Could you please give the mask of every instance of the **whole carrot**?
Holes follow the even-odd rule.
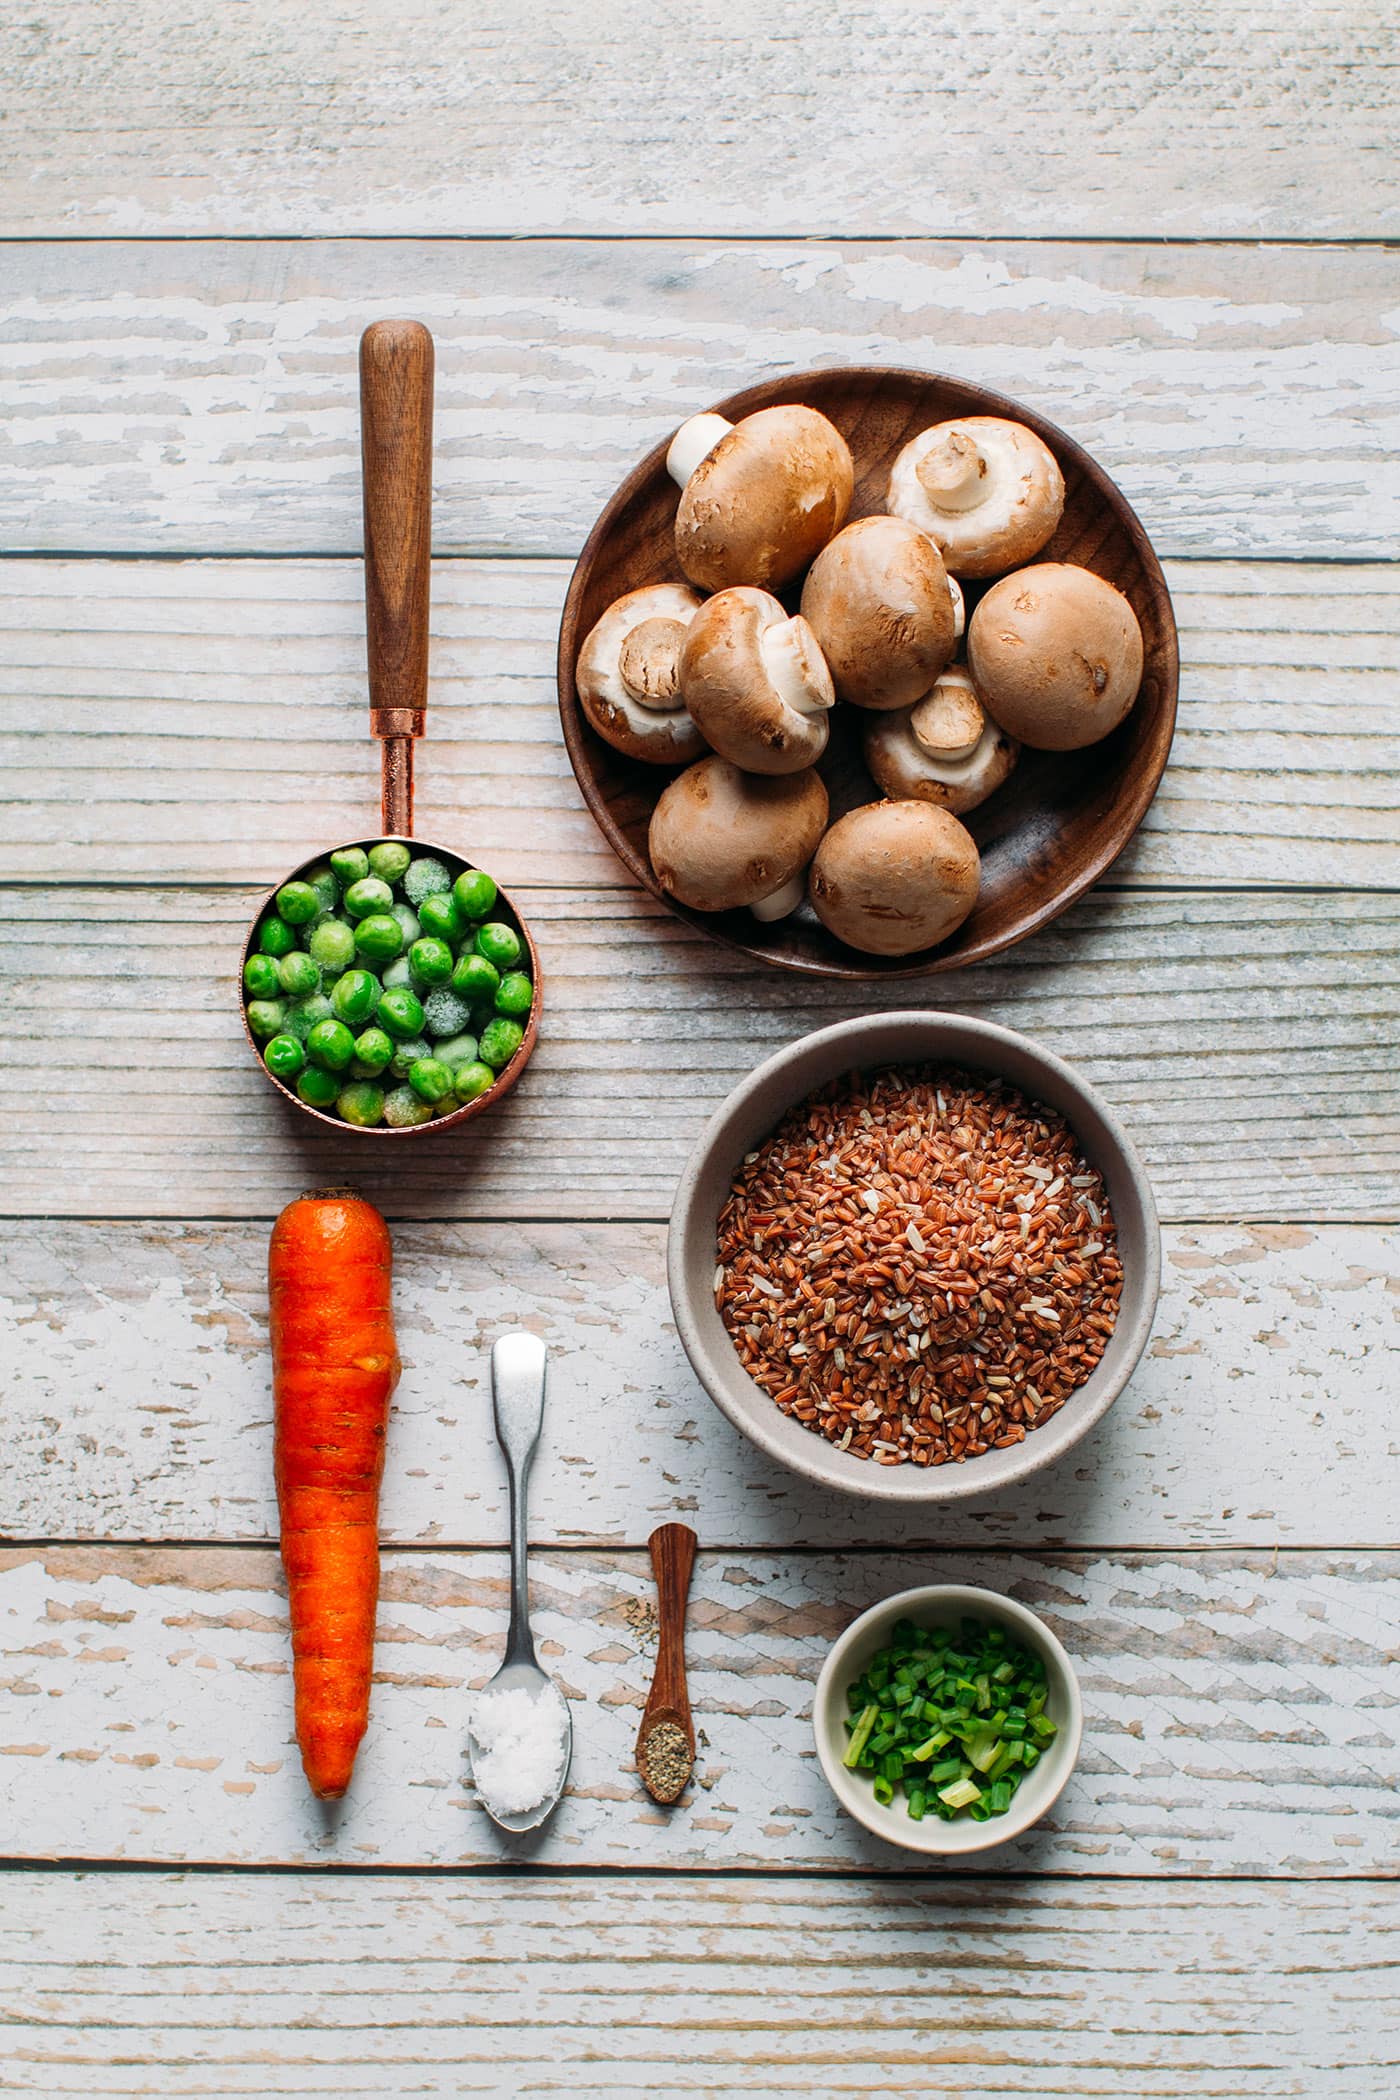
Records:
[[[344,1795],[367,1724],[378,1587],[378,1504],[390,1399],[400,1373],[390,1301],[392,1253],[387,1227],[374,1207],[346,1191],[308,1193],[286,1207],[274,1226],[269,1251],[269,1286],[275,1405],[275,1469],[293,1644],[296,1732],[307,1780],[316,1796],[331,1799]]]

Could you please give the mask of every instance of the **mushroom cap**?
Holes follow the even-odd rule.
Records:
[[[826,826],[829,799],[820,778],[812,771],[776,776],[748,775],[723,757],[711,754],[668,783],[652,813],[648,844],[653,869],[663,889],[696,911],[723,911],[753,904],[769,896],[806,867]]]
[[[949,666],[929,695],[909,709],[871,716],[864,731],[865,762],[878,786],[894,801],[914,800],[942,807],[957,815],[980,805],[1006,781],[1019,755],[1019,744],[986,714],[964,667]]]
[[[1024,425],[996,417],[969,416],[933,426],[907,442],[890,469],[888,508],[936,540],[950,572],[968,578],[991,577],[1032,560],[1053,535],[1062,514],[1065,496],[1063,476],[1057,460],[1041,439]]]
[[[823,837],[809,873],[809,893],[815,910],[830,932],[852,947],[878,955],[904,955],[928,948],[945,939],[968,917],[976,901],[980,872],[979,852],[969,832],[946,810],[921,801],[904,800],[869,804],[840,818]]]
[[[621,664],[628,640],[647,622],[674,622],[686,629],[702,602],[697,594],[681,584],[656,583],[629,592],[608,607],[587,635],[578,655],[575,677],[580,703],[588,722],[610,745],[629,756],[652,764],[675,765],[691,762],[706,750],[705,738],[686,709],[677,685],[668,693],[666,679],[648,678],[653,697],[645,700],[624,681]],[[649,635],[665,647],[660,628],[652,628]],[[648,656],[648,668],[655,669],[659,658],[654,650]]]
[[[738,422],[697,466],[682,491],[675,521],[675,549],[682,572],[701,589],[714,592],[741,583],[775,590],[800,573],[841,526],[850,507],[854,476],[850,451],[839,431],[817,410],[794,404],[762,409]]]
[[[839,697],[870,709],[907,707],[926,693],[956,647],[956,615],[943,558],[928,535],[902,519],[881,515],[864,518],[844,528],[818,555],[803,586],[801,607],[826,657]]]
[[[739,585],[714,595],[701,607],[688,629],[680,662],[681,690],[689,713],[712,748],[750,773],[789,774],[811,765],[821,756],[828,739],[828,711],[835,700],[830,675],[805,619],[790,619],[778,599],[757,588]]]
[[[969,668],[988,710],[1005,730],[1033,748],[1075,750],[1096,742],[1115,728],[1131,710],[1142,680],[1144,653],[1141,629],[1131,605],[1119,591],[1091,571],[1069,564],[1045,563],[1016,572],[991,587],[973,612],[968,635]]]

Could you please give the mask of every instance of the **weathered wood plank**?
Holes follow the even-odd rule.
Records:
[[[264,0],[246,0],[201,36],[172,0],[128,11],[109,0],[36,0],[0,30],[0,70],[11,83],[2,226],[18,235],[576,232],[883,232],[1377,235],[1400,225],[1394,156],[1394,42],[1382,11],[1309,2],[1287,13],[1226,0],[1205,11],[1133,0],[1114,10],[1002,0],[979,11],[976,37],[952,8],[922,4],[893,11],[813,0],[703,7],[569,0],[546,11],[416,0],[395,9],[392,35],[378,0],[341,0],[332,22]]]
[[[1095,1547],[1375,1545],[1394,1531],[1392,1394],[1400,1387],[1400,1234],[1353,1228],[1223,1227],[1169,1230],[1158,1332],[1130,1390],[1092,1439],[1021,1492],[917,1517],[819,1493],[756,1453],[713,1408],[691,1374],[671,1324],[661,1226],[538,1226],[508,1230],[412,1225],[395,1229],[397,1326],[405,1367],[396,1400],[380,1522],[388,1542],[495,1546],[506,1542],[505,1483],[490,1429],[486,1352],[499,1331],[526,1324],[551,1347],[551,1409],[531,1492],[534,1534],[542,1544],[634,1546],[672,1517],[693,1523],[709,1548],[870,1542]],[[0,1534],[9,1539],[268,1541],[277,1535],[271,1478],[264,1227],[35,1224],[11,1238],[0,1290],[0,1358],[6,1366],[7,1462],[0,1480]]]
[[[314,781],[315,831],[332,841],[371,821],[377,780],[364,714],[362,580],[358,561],[12,562],[0,563],[0,770],[4,783],[4,869],[11,880],[275,880],[307,851],[307,785]],[[1137,843],[1114,871],[1114,883],[1400,884],[1400,576],[1392,566],[1176,562],[1169,571],[1183,643],[1182,706],[1171,766]],[[420,794],[425,829],[451,828],[506,881],[620,883],[624,874],[580,803],[557,729],[553,658],[565,563],[442,560],[434,572],[434,684]]]
[[[253,892],[13,888],[0,935],[0,970],[10,987],[0,1058],[0,1202],[16,1215],[267,1217],[304,1186],[351,1179],[395,1217],[664,1217],[680,1165],[708,1113],[764,1053],[820,1024],[882,1006],[974,1010],[1028,1031],[1079,1063],[1118,1106],[1141,1145],[1168,1220],[1394,1218],[1397,1208],[1394,1020],[1400,977],[1399,898],[1348,894],[1097,891],[1048,931],[984,968],[882,988],[785,977],[718,947],[648,899],[617,889],[526,892],[548,986],[540,1045],[525,1081],[481,1124],[384,1155],[364,1139],[321,1130],[279,1098],[256,1071],[236,1015],[236,968]]]
[[[1392,2093],[1400,2052],[1394,1995],[1379,1984],[1396,1957],[1397,1895],[1390,1886],[1321,1883],[1278,1892],[1247,1885],[923,1878],[846,1888],[823,1878],[610,1877],[603,1883],[552,1875],[429,1880],[394,1877],[13,1873],[0,1926],[0,2011],[7,2038],[0,2092],[113,2096],[265,2095],[273,2063],[279,2095],[496,2094],[611,2100],[624,2093],[882,2094],[1002,2100],[1258,2100],[1306,2093],[1355,2100]]]
[[[1027,398],[1082,440],[1121,481],[1163,554],[1393,557],[1400,548],[1400,464],[1394,435],[1400,389],[1393,258],[1377,249],[1086,245],[591,243],[16,244],[0,261],[7,290],[0,355],[7,418],[0,439],[0,546],[77,552],[338,552],[361,541],[355,339],[375,314],[410,307],[438,336],[435,542],[439,552],[572,555],[624,469],[693,409],[766,371],[848,361],[936,366]]]
[[[519,1855],[555,1865],[899,1869],[915,1862],[844,1818],[819,1773],[810,1736],[810,1686],[831,1640],[859,1609],[914,1582],[951,1578],[1010,1592],[1043,1613],[1077,1661],[1087,1714],[1082,1763],[1049,1821],[985,1858],[1003,1871],[1279,1876],[1394,1875],[1400,1710],[1388,1696],[1400,1637],[1400,1554],[1101,1556],[876,1553],[850,1558],[825,1552],[701,1554],[692,1588],[687,1643],[691,1696],[703,1738],[697,1784],[675,1813],[657,1812],[631,1772],[631,1747],[652,1666],[646,1638],[654,1592],[646,1554],[545,1553],[534,1556],[534,1621],[541,1655],[574,1702],[575,1751],[568,1795],[542,1839]],[[271,1549],[107,1547],[0,1552],[0,1758],[11,1806],[9,1852],[25,1858],[406,1865],[487,1864],[511,1855],[465,1783],[463,1743],[469,1691],[495,1669],[505,1628],[506,1555],[389,1552],[384,1559],[374,1715],[343,1810],[327,1812],[308,1795],[291,1742],[288,1644],[278,1562]]]

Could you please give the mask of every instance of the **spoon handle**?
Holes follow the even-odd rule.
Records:
[[[519,1331],[500,1336],[492,1348],[491,1369],[494,1418],[497,1438],[507,1463],[510,1497],[511,1605],[505,1662],[535,1661],[529,1618],[527,1480],[541,1430],[546,1392],[546,1348],[538,1337]]]
[[[359,344],[367,639],[372,731],[383,746],[382,821],[385,830],[399,835],[412,832],[413,740],[423,733],[427,693],[434,354],[432,335],[420,322],[396,319],[375,322],[366,329]]]

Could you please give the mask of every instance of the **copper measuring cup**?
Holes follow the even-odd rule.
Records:
[[[431,854],[457,873],[474,865],[452,850],[410,835],[413,827],[414,741],[425,731],[431,532],[433,341],[427,328],[412,320],[384,320],[368,326],[359,344],[367,643],[371,731],[381,741],[381,831],[343,844],[367,847],[384,840],[398,840],[418,855]],[[522,940],[535,993],[521,1045],[489,1091],[419,1126],[358,1126],[306,1103],[268,1068],[249,1028],[240,967],[240,1007],[245,1035],[266,1079],[302,1113],[346,1136],[405,1140],[459,1125],[494,1106],[514,1086],[536,1046],[541,997],[539,954],[526,923],[503,889],[491,914],[512,926]],[[242,963],[253,953],[259,927],[283,883],[303,877],[340,847],[339,842],[312,855],[278,882],[258,904],[244,945]]]

